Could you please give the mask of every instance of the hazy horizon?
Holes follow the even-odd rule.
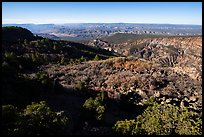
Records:
[[[190,25],[202,25],[202,2],[53,2],[2,2],[2,24],[57,24],[80,23],[123,23],[146,24],[167,24]]]
[[[94,22],[84,22],[76,23],[72,22],[74,23],[2,23],[2,25],[9,24],[7,25],[14,24],[20,24],[18,25],[22,24],[26,24],[39,25],[45,25],[49,24],[58,25],[75,24],[143,24],[158,25],[193,25],[202,26],[202,24],[179,24],[165,23],[135,23],[121,22],[109,22],[111,23],[97,22],[98,23]]]

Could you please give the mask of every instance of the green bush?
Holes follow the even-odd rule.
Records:
[[[30,105],[27,106],[26,109],[21,112],[17,112],[17,108],[13,106],[9,105],[3,106],[2,112],[4,120],[3,123],[7,129],[4,128],[4,134],[8,135],[12,134],[13,135],[32,135],[61,134],[65,129],[68,123],[68,118],[65,116],[60,115],[56,112],[51,111],[49,107],[48,108],[44,100],[39,103],[34,102]]]
[[[86,60],[83,55],[82,57],[81,55],[80,62],[85,62]]]
[[[39,71],[41,72],[37,72],[36,77],[37,81],[41,82],[41,84],[48,85],[46,84],[50,84],[51,80],[48,75],[48,73],[44,71]]]
[[[134,120],[129,120],[125,119],[124,121],[117,121],[117,122],[113,128],[115,132],[125,135],[131,135],[135,133],[138,134],[140,133],[140,130],[138,128],[138,122],[137,122]]]
[[[155,102],[153,106],[149,106],[145,111],[134,120],[117,121],[113,128],[117,133],[128,134],[133,134],[131,135],[139,134],[160,135],[171,135],[175,134],[180,135],[201,135],[202,133],[202,129],[201,124],[202,126],[202,121],[201,119],[196,113],[190,112],[186,109],[181,109],[176,106],[165,104],[162,105]]]
[[[91,118],[94,117],[95,117],[96,120],[102,120],[104,112],[105,112],[104,99],[104,93],[102,92],[100,93],[94,98],[91,97],[84,102],[83,107],[86,111],[87,109],[89,113],[88,114]]]
[[[3,75],[10,76],[14,76],[12,75],[16,74],[16,70],[12,65],[11,66],[8,62],[4,61],[2,63],[2,71]]]
[[[2,60],[3,58],[2,62],[1,66],[2,64],[2,70],[3,74],[8,76],[15,75],[21,68],[22,67],[21,64],[20,64],[18,59],[15,53],[13,52],[7,52],[6,50],[6,52],[2,54]]]
[[[101,106],[96,107],[96,114],[97,112],[96,118],[97,120],[101,120],[105,111],[105,107],[100,105]]]
[[[65,59],[63,55],[60,60],[60,64],[63,65],[65,64]]]
[[[156,102],[155,103],[156,98],[152,96],[146,100],[143,104],[147,106],[151,106],[155,104]]]
[[[43,57],[40,53],[36,52],[35,52],[31,54],[31,58],[33,63],[37,65],[45,63],[44,62]]]
[[[78,82],[77,83],[74,88],[76,91],[86,91],[87,89],[86,84],[85,86],[85,82],[80,81]]]
[[[94,59],[96,61],[100,60],[99,56],[97,54]]]
[[[67,117],[64,117],[58,116],[56,112],[52,112],[48,106],[47,108],[45,101],[40,101],[42,102],[38,103],[33,102],[32,105],[28,105],[27,107],[22,114],[24,119],[23,122],[26,122],[22,124],[23,129],[23,133],[24,132],[28,134],[35,134],[39,135],[44,134],[49,134],[60,133],[60,132],[66,125],[68,121]]]
[[[17,122],[19,118],[19,113],[17,109],[18,108],[12,105],[3,105],[2,108],[2,129],[3,127],[2,131],[4,135],[15,135],[15,133],[17,130]]]
[[[54,90],[52,89],[56,87],[53,86],[54,82],[53,84],[53,79],[51,79],[46,71],[40,71],[36,73],[36,76],[34,80],[35,81],[40,84],[38,85],[40,86],[38,86],[40,90],[44,91],[48,91],[48,92],[52,90]]]

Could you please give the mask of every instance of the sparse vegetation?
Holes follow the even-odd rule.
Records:
[[[8,26],[10,27],[2,27],[3,34],[2,41],[3,39],[3,44],[10,44],[14,42],[15,43],[17,41],[24,41],[25,39],[29,40],[33,40],[34,39],[34,35],[28,30],[24,28],[20,27],[12,26]]]
[[[104,97],[104,93],[102,90],[100,93],[99,92],[95,98],[91,97],[84,102],[83,107],[84,109],[88,111],[87,115],[89,118],[93,118],[93,117],[97,120],[102,120],[103,116],[103,114],[105,111]]]
[[[166,104],[162,105],[163,104],[154,103],[154,105],[153,106],[149,106],[142,114],[142,115],[137,116],[136,119],[132,120],[119,121],[115,124],[113,128],[116,132],[120,134],[121,133],[127,135],[136,135],[140,134],[157,135],[201,135],[202,133],[202,122],[201,117],[192,112],[190,112],[186,109],[179,109],[178,107],[171,105]]]
[[[160,37],[155,39],[144,36],[135,38],[132,34],[126,35],[123,39],[121,34],[116,34],[116,39],[119,44],[114,46],[108,43],[101,45],[109,50],[100,49],[102,47],[93,45],[89,46],[79,43],[50,39],[32,35],[28,30],[16,27],[6,28],[2,27],[3,32],[2,57],[2,101],[3,135],[32,135],[63,134],[67,135],[78,134],[104,134],[107,129],[109,134],[138,135],[144,134],[151,135],[198,135],[202,134],[202,91],[202,79],[200,71],[201,63],[200,47],[201,38],[194,37],[180,38],[182,37],[162,38]],[[116,57],[116,53],[111,51],[116,51],[121,54],[120,57]],[[10,34],[13,34],[10,40]],[[130,42],[126,40],[130,38]],[[180,46],[179,42],[183,42]]]
[[[81,81],[77,82],[77,84],[75,86],[75,90],[78,91],[87,91],[87,86],[86,88],[85,82]]]
[[[39,103],[37,103],[33,102],[32,104],[27,106],[25,110],[21,111],[17,110],[17,108],[11,105],[3,105],[2,110],[3,126],[4,124],[3,133],[5,135],[48,135],[59,134],[63,134],[62,131],[65,131],[65,127],[67,126],[68,122],[68,118],[62,114],[60,114],[60,115],[56,112],[51,111],[49,107],[48,108],[44,100]]]
[[[97,54],[94,59],[96,61],[100,60],[99,56]]]
[[[107,42],[116,44],[125,42],[129,40],[130,42],[130,40],[133,41],[139,39],[151,38],[149,37],[154,38],[160,37],[162,36],[147,34],[139,34],[141,35],[136,34],[120,33],[116,33],[115,35],[107,37],[104,37],[103,40],[107,41]]]

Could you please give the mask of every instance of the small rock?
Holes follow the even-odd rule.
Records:
[[[166,103],[170,103],[172,99],[166,99]]]
[[[179,99],[177,98],[173,98],[174,101],[179,101]]]
[[[181,100],[180,106],[181,108],[185,107],[184,104],[183,100],[182,102]]]
[[[157,78],[158,76],[158,75],[155,71],[152,75],[153,78]]]
[[[184,108],[182,107],[186,107],[190,104],[185,100],[182,100],[184,101],[182,101],[181,100],[180,107]]]
[[[194,92],[194,95],[197,96],[199,95],[198,92]]]
[[[165,96],[160,99],[164,101],[166,98]]]
[[[175,106],[178,104],[174,103],[172,104]]]
[[[159,98],[160,96],[160,92],[156,92],[154,95],[154,97],[155,97]]]
[[[144,96],[146,96],[146,93],[140,89],[136,89],[136,91],[139,95]]]
[[[141,102],[140,102],[137,104],[142,106],[145,105]]]
[[[197,100],[198,99],[194,96],[191,96],[189,100],[191,101],[189,102],[196,102]]]
[[[65,76],[62,76],[58,78],[60,82],[61,81],[65,79]]]
[[[183,100],[186,100],[184,101],[189,102],[189,100],[186,96]]]

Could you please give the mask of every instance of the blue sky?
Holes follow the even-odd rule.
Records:
[[[156,23],[183,24],[193,24],[202,25],[202,2],[2,2],[2,24],[11,23],[33,23],[40,24],[53,23],[57,24],[66,23],[117,23],[121,22],[126,23]]]

